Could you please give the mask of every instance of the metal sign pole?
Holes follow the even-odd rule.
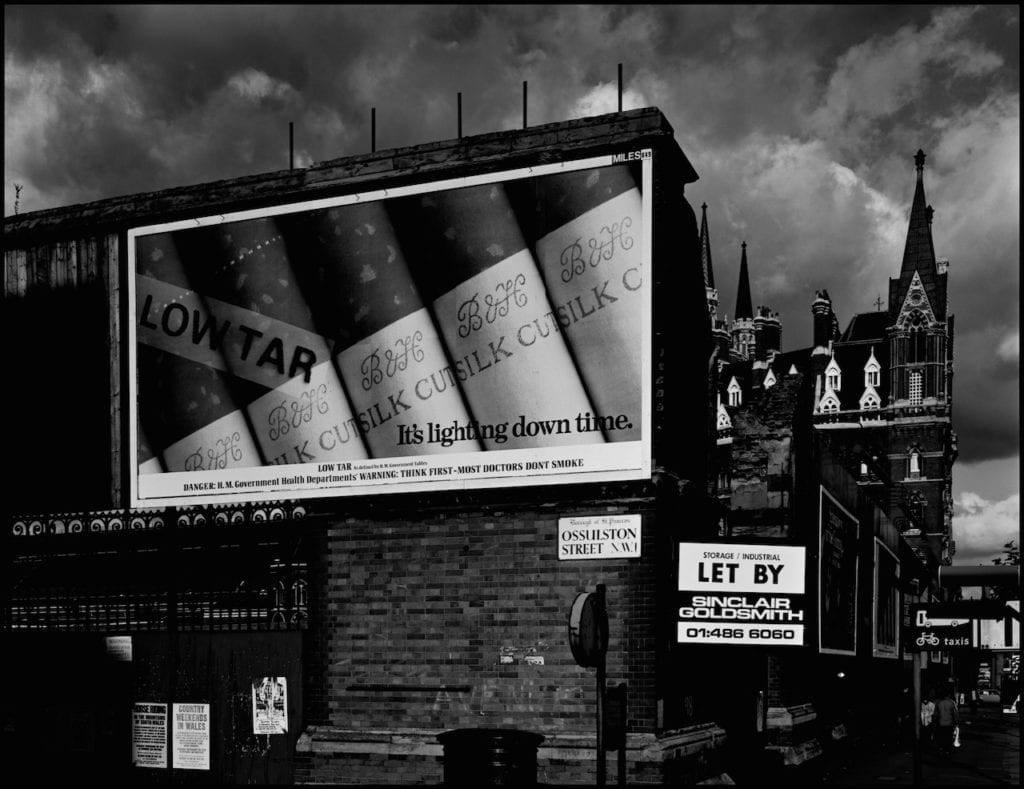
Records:
[[[913,672],[914,722],[913,778],[913,786],[920,786],[922,782],[921,725],[921,709],[922,699],[921,676],[922,666],[924,659],[924,653],[915,653],[913,660]]]
[[[606,766],[604,736],[604,710],[606,675],[606,653],[603,649],[600,654],[597,666],[597,739],[596,747],[597,757],[597,785],[601,787],[605,786],[606,780]],[[601,612],[605,612],[605,593],[606,589],[603,583],[596,586],[598,607]]]

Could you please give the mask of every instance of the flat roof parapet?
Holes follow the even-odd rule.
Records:
[[[114,231],[197,216],[333,196],[357,191],[372,183],[375,189],[432,179],[450,169],[459,175],[524,166],[605,151],[611,146],[673,138],[674,130],[658,108],[652,107],[513,130],[500,131],[332,159],[304,168],[291,169],[130,195],[10,216],[4,219],[5,248],[24,243],[41,243],[57,238]],[[695,181],[698,176],[681,150],[683,183]]]

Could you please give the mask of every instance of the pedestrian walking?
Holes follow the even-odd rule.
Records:
[[[947,755],[951,755],[953,751],[955,729],[958,725],[959,715],[957,706],[952,697],[951,691],[947,689],[943,693],[942,697],[935,706],[933,717],[935,728],[935,739],[940,752]]]
[[[922,701],[920,713],[921,723],[921,739],[930,742],[933,740],[933,718],[935,710],[935,703],[930,695]]]

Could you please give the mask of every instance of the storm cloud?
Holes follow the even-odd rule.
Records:
[[[954,421],[965,462],[1019,455],[1019,15],[1016,7],[827,6],[88,6],[5,6],[5,215],[14,212],[16,184],[20,184],[19,212],[287,168],[289,122],[295,122],[298,166],[370,150],[370,107],[376,107],[378,149],[455,137],[457,92],[462,92],[465,135],[520,127],[522,81],[529,81],[529,122],[537,125],[616,109],[616,63],[624,63],[626,109],[652,104],[662,109],[701,178],[687,189],[694,206],[707,202],[722,312],[733,312],[741,242],[747,241],[753,300],[782,314],[784,350],[810,343],[810,304],[817,288],[828,287],[842,324],[887,296],[887,278],[899,272],[914,181],[913,154],[920,147],[928,154],[924,188],[936,212],[933,230],[937,255],[950,261],[950,311],[956,315]]]

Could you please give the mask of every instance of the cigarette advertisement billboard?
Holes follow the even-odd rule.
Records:
[[[129,231],[129,321],[131,502],[136,507],[645,478],[650,475],[652,157],[646,150],[191,219]]]

